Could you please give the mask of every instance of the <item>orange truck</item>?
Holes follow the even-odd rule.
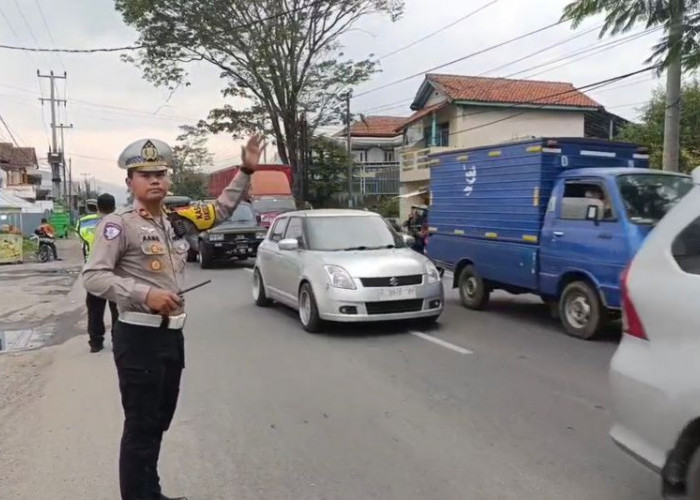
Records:
[[[292,168],[288,165],[260,165],[257,172],[253,175],[248,192],[248,198],[255,213],[262,225],[267,228],[280,213],[296,210],[296,206],[292,192]],[[209,184],[209,192],[212,197],[217,197],[235,176],[238,171],[238,165],[210,173]]]

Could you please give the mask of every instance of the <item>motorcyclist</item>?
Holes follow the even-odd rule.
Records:
[[[40,240],[40,245],[47,245],[52,251],[54,260],[60,260],[57,253],[57,249],[55,243],[55,230],[52,225],[48,222],[46,218],[42,218],[41,223],[34,232],[43,240]]]

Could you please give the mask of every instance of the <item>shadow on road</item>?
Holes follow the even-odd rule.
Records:
[[[484,311],[467,311],[458,300],[448,300],[447,302],[458,310],[471,314],[492,315],[518,322],[525,322],[532,326],[536,326],[555,334],[565,334],[561,321],[552,317],[549,308],[546,304],[507,297],[493,297]],[[614,343],[619,343],[621,336],[621,322],[617,320],[609,323],[602,332],[591,341]]]

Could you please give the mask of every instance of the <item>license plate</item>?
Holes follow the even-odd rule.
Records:
[[[378,291],[378,296],[379,300],[395,300],[413,298],[417,297],[417,291],[416,287],[396,287],[392,288],[383,288]]]

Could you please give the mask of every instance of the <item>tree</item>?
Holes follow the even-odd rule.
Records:
[[[180,127],[182,132],[177,138],[178,143],[173,148],[174,162],[171,191],[177,195],[188,196],[193,199],[203,199],[208,196],[207,187],[207,175],[202,171],[202,167],[213,165],[213,156],[206,147],[206,131],[192,126],[184,125]]]
[[[116,9],[121,12],[126,23],[139,31],[141,48],[136,58],[125,57],[140,66],[146,79],[157,85],[175,86],[189,83],[185,65],[194,61],[205,61],[220,70],[225,86],[221,93],[227,98],[241,98],[249,105],[241,110],[229,104],[210,111],[208,119],[198,125],[212,133],[227,132],[235,137],[256,132],[272,136],[282,162],[290,164],[298,175],[300,115],[307,114],[311,136],[319,126],[338,122],[343,116],[343,92],[366,80],[377,71],[377,63],[372,57],[359,61],[350,60],[343,55],[340,40],[360,19],[374,13],[388,14],[395,21],[403,10],[403,0],[117,0]]]
[[[576,0],[566,6],[564,10],[563,19],[572,20],[575,28],[585,19],[600,13],[605,13],[605,22],[600,33],[601,37],[608,33],[615,34],[628,31],[641,22],[646,28],[663,27],[665,34],[662,40],[655,47],[647,62],[658,64],[659,69],[667,69],[665,122],[664,122],[663,170],[677,171],[679,162],[678,153],[679,143],[681,78],[683,69],[690,70],[700,67],[700,46],[696,39],[700,30],[700,0]]]
[[[310,198],[314,207],[319,208],[332,206],[333,196],[346,190],[347,168],[349,160],[345,146],[333,139],[327,137],[319,136],[311,139],[310,143],[311,155],[311,163],[308,177]]]
[[[642,117],[640,123],[627,125],[621,132],[617,138],[649,147],[650,163],[653,167],[659,168],[662,164],[664,119],[666,105],[665,92],[661,89],[657,89],[653,94],[650,100],[642,109]],[[700,83],[695,79],[683,85],[681,95],[681,105],[685,112],[681,115],[680,130],[680,140],[679,171],[688,172],[700,164],[700,136],[698,132],[700,128]]]

